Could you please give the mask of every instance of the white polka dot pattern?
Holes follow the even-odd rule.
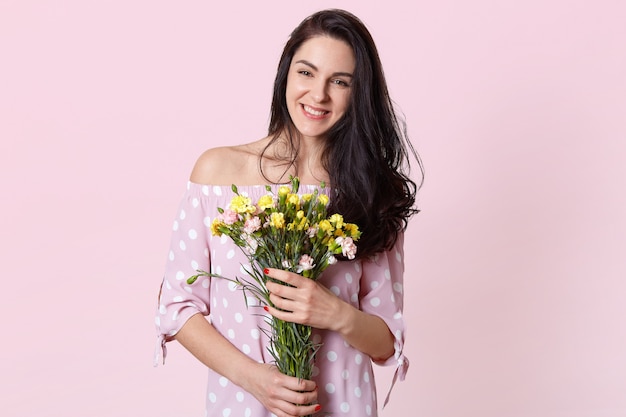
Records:
[[[201,277],[191,286],[185,282],[198,268],[231,278],[246,277],[246,259],[241,252],[226,236],[216,237],[210,235],[210,224],[219,207],[226,207],[232,195],[231,186],[208,186],[189,183],[172,228],[172,236],[155,324],[158,330],[159,342],[163,348],[191,316],[198,313],[208,316],[211,324],[235,346],[258,362],[272,362],[272,356],[267,350],[267,336],[261,329],[266,329],[264,314],[260,314],[258,302],[244,294],[237,285],[230,281],[218,278]],[[378,254],[369,261],[340,262],[330,267],[320,278],[320,282],[336,295],[361,310],[381,317],[395,336],[396,354],[381,365],[396,365],[403,362],[404,322],[402,313],[403,293],[403,240],[401,236],[396,247],[390,252]],[[314,329],[312,339],[316,343],[322,342],[313,371],[313,378],[320,388],[318,398],[324,412],[339,416],[377,416],[378,406],[374,384],[369,380],[372,376],[372,362],[367,356],[352,347],[336,333]],[[206,415],[212,417],[226,416],[272,417],[254,397],[209,369],[206,399]],[[264,187],[240,186],[239,191],[255,200],[266,193]],[[301,192],[307,192],[307,186],[301,186]]]

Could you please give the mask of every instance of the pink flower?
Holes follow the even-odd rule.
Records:
[[[307,270],[311,270],[314,266],[315,268],[314,258],[306,254],[302,255],[299,261],[298,268],[298,272],[299,272]]]
[[[244,232],[248,234],[252,234],[253,233],[261,228],[261,222],[259,217],[255,216],[246,220],[244,226]]]
[[[239,220],[238,213],[229,209],[226,209],[220,216],[225,225],[231,225],[238,221]]]
[[[337,244],[341,245],[343,257],[344,256],[351,260],[354,259],[356,254],[357,248],[352,238],[350,237],[338,237],[334,240]]]

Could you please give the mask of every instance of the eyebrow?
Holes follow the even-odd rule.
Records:
[[[320,71],[319,70],[315,65],[308,61],[302,59],[295,62],[298,63],[303,64],[310,67],[311,68],[316,71]],[[351,78],[353,78],[353,74],[346,72],[336,72],[331,75],[336,76],[343,76]]]

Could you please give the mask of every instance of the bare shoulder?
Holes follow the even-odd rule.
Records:
[[[248,144],[235,146],[220,147],[209,149],[201,154],[196,163],[191,174],[190,180],[195,183],[216,185],[247,184],[257,184],[259,179],[258,168],[258,163],[262,148],[261,149],[263,140]]]

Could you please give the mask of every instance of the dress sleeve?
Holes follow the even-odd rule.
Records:
[[[157,343],[153,365],[157,366],[161,355],[164,363],[166,355],[166,345],[182,327],[190,317],[198,313],[209,315],[209,297],[210,277],[201,277],[192,285],[187,285],[187,279],[193,275],[197,274],[197,270],[209,271],[210,260],[209,253],[210,220],[207,214],[207,196],[201,193],[195,183],[189,183],[178,210],[173,226],[168,257],[158,299],[158,305],[155,320],[157,332]]]
[[[391,391],[397,380],[404,380],[409,366],[409,361],[403,354],[405,326],[403,312],[404,290],[403,286],[404,264],[404,234],[400,233],[396,245],[390,251],[379,253],[368,261],[363,263],[363,279],[360,298],[362,311],[382,318],[388,326],[394,337],[394,345],[395,351],[394,355],[385,361],[376,364],[387,366],[395,365],[396,369],[391,386],[387,395],[384,405],[388,402]]]

